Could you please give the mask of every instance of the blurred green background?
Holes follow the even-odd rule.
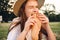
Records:
[[[0,40],[6,40],[7,38],[8,30],[10,23],[0,23]],[[53,31],[54,32],[57,39],[58,40],[60,40],[60,22],[50,22],[50,25]]]
[[[13,6],[16,0],[13,1],[13,2],[9,0],[0,0],[0,23],[1,21],[0,26],[0,40],[6,40],[7,38],[8,33],[8,29],[10,24],[9,21],[10,23],[13,19],[14,18],[16,17],[13,13],[12,9],[13,11]],[[58,11],[56,11],[56,8],[54,4],[46,4],[42,6],[46,9],[45,10],[43,9],[39,9],[49,18],[50,22],[50,25],[53,31],[54,32],[57,39],[58,40],[60,40],[60,9],[58,13]],[[51,9],[52,6],[52,11]]]

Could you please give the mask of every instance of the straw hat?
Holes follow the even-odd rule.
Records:
[[[21,6],[26,0],[17,0],[14,6],[13,11],[16,16],[19,16],[17,15],[19,10]],[[45,0],[38,0],[39,8],[41,8],[41,7],[44,3]]]

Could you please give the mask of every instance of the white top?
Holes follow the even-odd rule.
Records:
[[[7,37],[7,40],[16,40],[17,36],[21,33],[20,23],[19,25],[16,26],[18,27],[14,27],[9,33]],[[26,39],[28,40],[32,40],[31,37],[30,33],[31,35],[31,29],[26,36]]]
[[[18,25],[12,29],[9,33],[7,37],[7,40],[16,40],[18,35],[21,33],[21,28],[20,27],[21,25],[20,24]],[[31,29],[26,36],[26,39],[28,40],[32,40],[31,35]],[[18,22],[20,18],[18,17],[14,19],[13,18],[13,22]],[[46,36],[45,38],[42,34],[42,40],[45,40]],[[10,26],[13,27],[15,25]]]

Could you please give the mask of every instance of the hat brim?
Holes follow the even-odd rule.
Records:
[[[13,11],[16,16],[18,16],[18,13],[21,6],[26,0],[20,0],[16,1],[16,2],[13,8]],[[43,5],[45,0],[38,0],[38,3],[40,9],[42,5]]]

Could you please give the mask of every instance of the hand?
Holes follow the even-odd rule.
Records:
[[[32,40],[38,40],[38,35],[41,28],[41,21],[40,23],[39,18],[38,20],[35,14],[33,15],[35,20],[34,26],[33,26],[31,31],[33,32],[31,32]]]
[[[37,18],[41,21],[42,27],[46,30],[49,25],[49,21],[47,17],[43,14],[39,13],[41,14],[37,14]]]
[[[37,39],[38,37],[39,32],[41,27],[41,23],[35,16],[35,15],[31,16],[30,16],[27,21],[26,21],[24,30],[28,31],[27,32],[31,29],[32,29],[32,33],[31,36],[32,34],[32,39]]]
[[[47,36],[47,40],[56,40],[56,39],[53,32],[52,31],[49,25],[49,21],[47,17],[43,14],[39,14],[38,16],[37,14],[37,18],[41,21],[42,27],[43,28],[46,30],[48,38]]]
[[[25,23],[25,25],[24,30],[28,32],[33,26],[35,22],[34,19],[34,17],[32,16],[30,16]]]

